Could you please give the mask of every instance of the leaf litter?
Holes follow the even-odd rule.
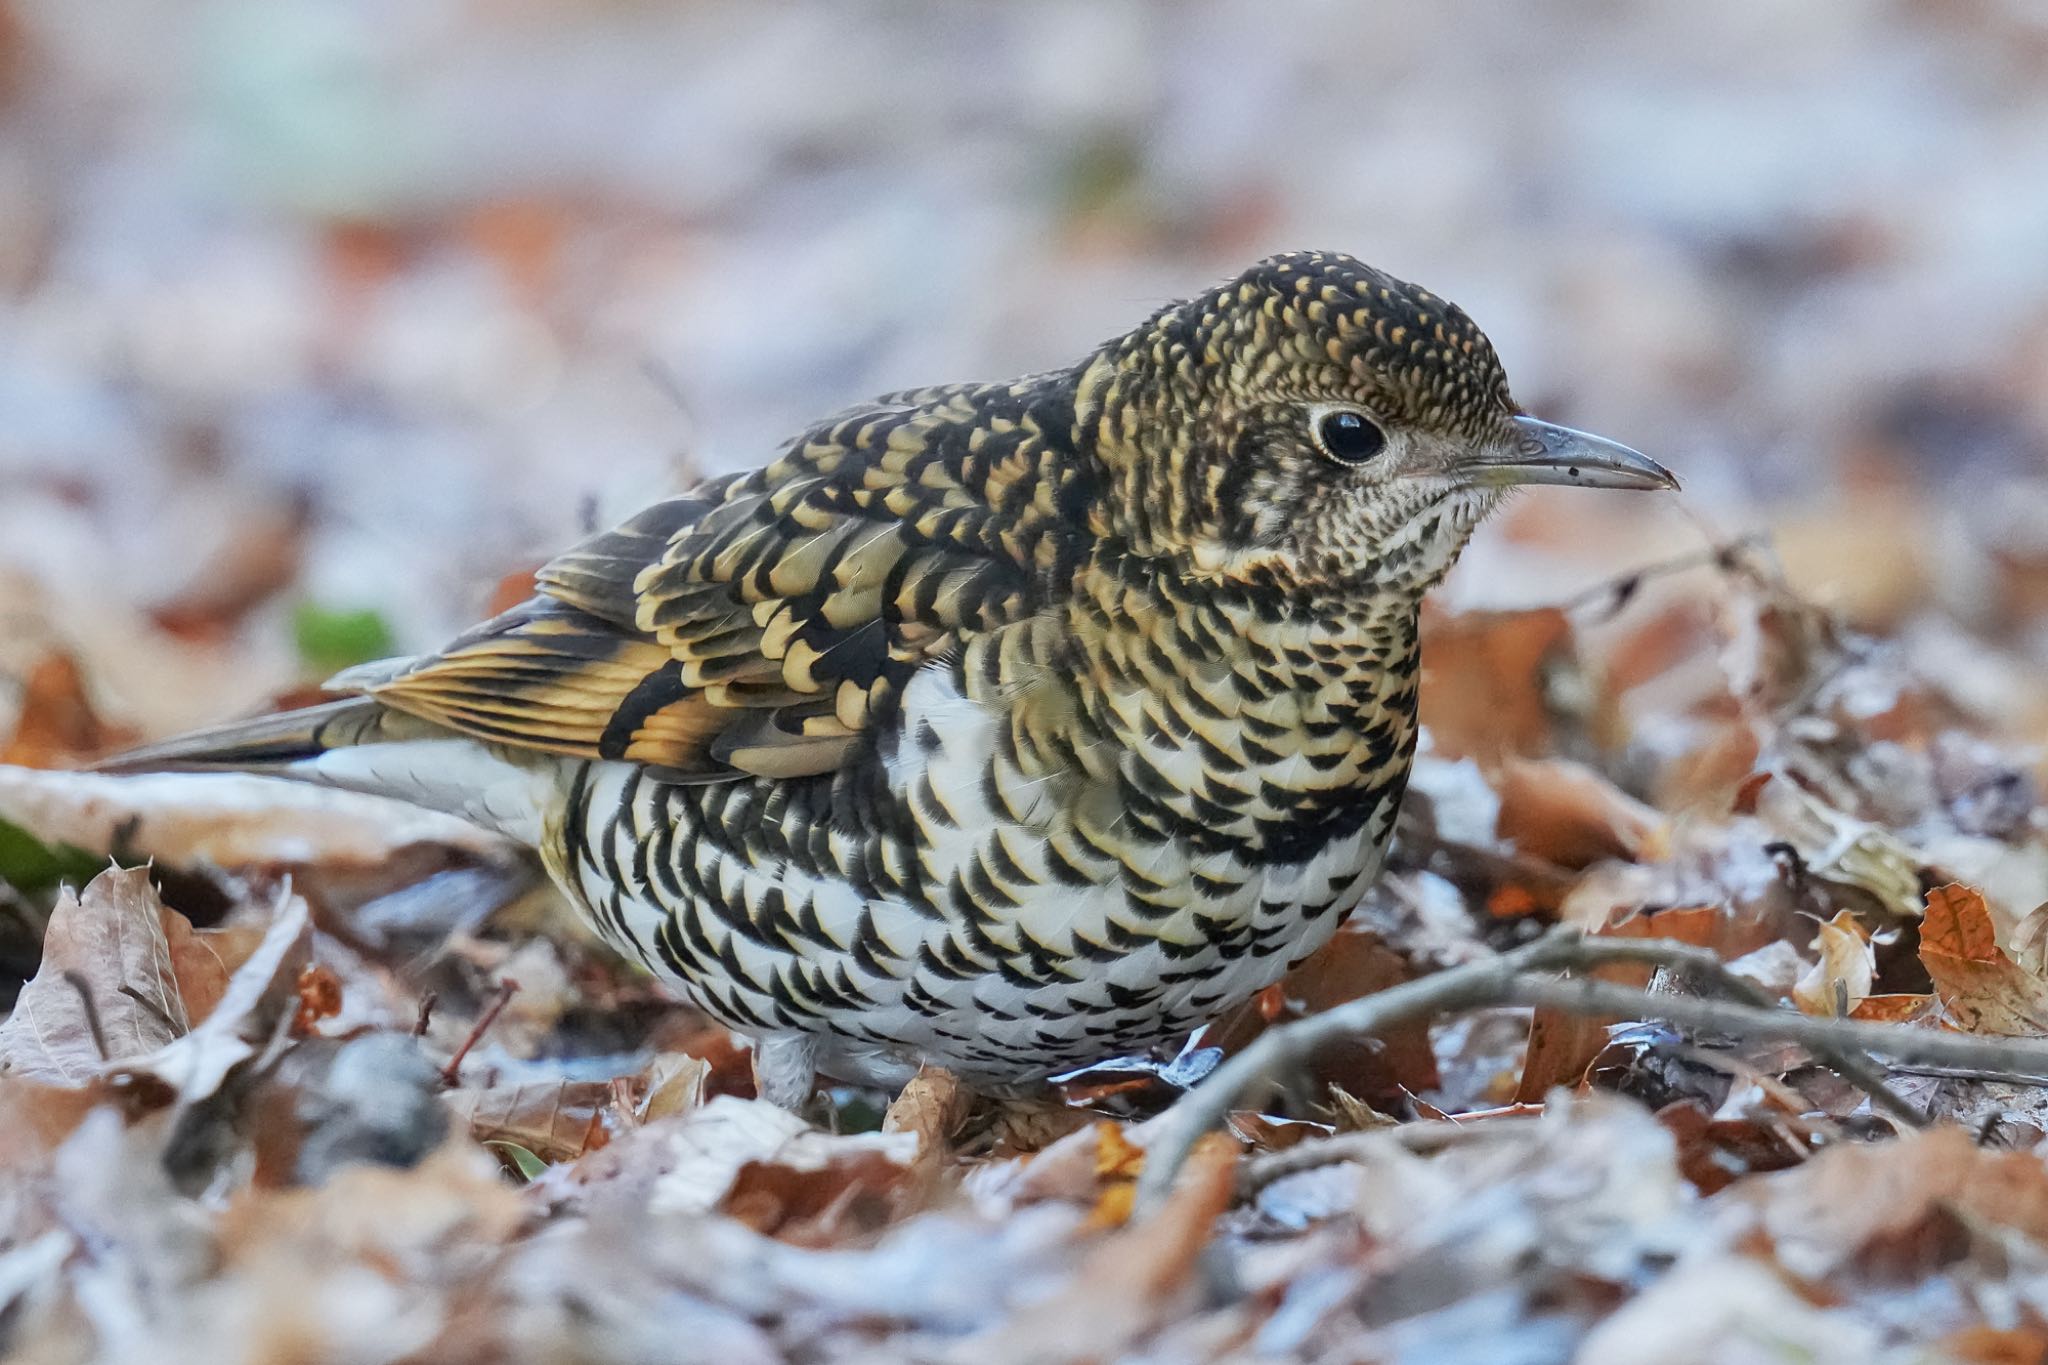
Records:
[[[744,1052],[520,889],[518,858],[486,837],[403,810],[244,779],[113,779],[0,768],[0,813],[41,856],[9,867],[97,869],[51,896],[37,966],[0,1030],[0,1106],[9,1128],[0,1266],[0,1340],[24,1359],[391,1360],[1566,1360],[2038,1358],[2048,1339],[2048,1110],[2041,1078],[1898,1070],[1891,1080],[1931,1121],[1908,1134],[1803,1049],[1685,1033],[1657,1020],[1500,1008],[1444,1017],[1320,1051],[1261,1110],[1241,1110],[1197,1147],[1162,1209],[1132,1214],[1158,1116],[1207,1065],[1145,1058],[1066,1082],[1051,1104],[980,1100],[928,1070],[889,1103],[842,1092],[806,1117],[752,1099]],[[2029,764],[2017,741],[1747,562],[1645,583],[1611,619],[1546,611],[1436,617],[1430,641],[1516,681],[1491,713],[1460,664],[1431,681],[1433,722],[1390,871],[1341,935],[1284,982],[1195,1040],[1227,1054],[1296,1017],[1505,948],[1558,921],[1599,937],[1672,939],[1708,951],[1786,1010],[2008,1037],[2048,1035],[2048,866]],[[195,920],[165,901],[189,873],[219,894]],[[1597,971],[1653,993],[1694,988],[1646,966]]]

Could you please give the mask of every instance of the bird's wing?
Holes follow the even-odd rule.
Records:
[[[711,779],[743,773],[788,778],[836,769],[875,712],[903,689],[914,670],[970,637],[1033,611],[1080,530],[1028,404],[984,401],[1004,391],[939,390],[857,410],[814,432],[769,467],[660,504],[544,566],[534,598],[407,668],[362,687],[384,704],[481,738],[562,755],[635,761],[680,777]]]

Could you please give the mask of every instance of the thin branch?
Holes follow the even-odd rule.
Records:
[[[1498,1003],[1553,1006],[1577,1013],[1632,1015],[1660,1018],[1676,1025],[1799,1043],[1813,1050],[1848,1047],[1885,1056],[1907,1065],[1958,1067],[1997,1072],[2048,1072],[2048,1038],[1989,1037],[1900,1024],[1864,1022],[1680,996],[1658,996],[1601,981],[1527,977],[1511,983],[1506,998]]]
[[[74,969],[62,971],[61,977],[77,994],[89,1033],[101,1061],[105,1062],[112,1059],[91,984],[82,973]]]
[[[520,988],[519,983],[511,978],[503,978],[495,994],[442,1071],[441,1079],[444,1086],[453,1087],[459,1083],[460,1067],[470,1051],[483,1037]]]
[[[1886,1085],[1866,1054],[1876,1054],[1908,1066],[1948,1066],[2020,1074],[2048,1072],[2048,1039],[1988,1038],[1918,1027],[1809,1016],[1777,1007],[1706,950],[1662,940],[1586,939],[1562,925],[1528,945],[1493,958],[1442,971],[1269,1030],[1223,1064],[1156,1122],[1138,1189],[1138,1210],[1156,1208],[1195,1141],[1248,1098],[1266,1093],[1281,1077],[1293,1073],[1325,1042],[1377,1033],[1410,1019],[1483,1006],[1549,1006],[1582,1015],[1661,1019],[1683,1027],[1799,1043],[1908,1122],[1925,1120]],[[1564,980],[1545,973],[1623,961],[1647,962],[1697,973],[1745,998],[1727,1001],[1641,991],[1594,979]]]
[[[1261,1096],[1286,1076],[1294,1073],[1325,1042],[1373,1034],[1407,1020],[1501,1001],[1516,977],[1528,972],[1560,969],[1572,964],[1582,939],[1577,930],[1559,925],[1540,938],[1507,953],[1437,972],[1268,1030],[1222,1064],[1157,1120],[1137,1190],[1137,1209],[1156,1209],[1194,1144],[1256,1090]]]
[[[1303,1141],[1290,1148],[1257,1154],[1248,1161],[1238,1181],[1239,1196],[1247,1198],[1282,1178],[1329,1165],[1357,1160],[1391,1147],[1415,1154],[1433,1153],[1454,1146],[1507,1136],[1515,1127],[1529,1123],[1541,1111],[1532,1105],[1526,1112],[1498,1114],[1482,1119],[1453,1118],[1394,1124]]]
[[[1895,1064],[1888,1069],[1895,1074],[1946,1080],[1958,1080],[2019,1086],[2048,1087],[2048,1074],[2033,1074],[1975,1068]]]
[[[1579,951],[1585,965],[1624,961],[1653,964],[1693,978],[1694,982],[1711,987],[1712,992],[1756,1008],[1779,1012],[1777,1001],[1754,982],[1732,971],[1710,950],[1671,940],[1590,939],[1580,940]],[[1890,1087],[1885,1070],[1864,1051],[1838,1040],[1806,1045],[1813,1056],[1870,1097],[1874,1106],[1913,1128],[1924,1127],[1928,1119],[1921,1110]]]

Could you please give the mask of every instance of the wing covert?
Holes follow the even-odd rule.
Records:
[[[565,553],[539,571],[535,597],[365,691],[391,706],[485,739],[577,757],[629,760],[695,780],[749,774],[788,778],[832,771],[914,671],[971,635],[1021,618],[1039,605],[1078,527],[1066,523],[1052,488],[1043,489],[1044,433],[1026,414],[990,423],[975,390],[939,390],[927,406],[882,405],[857,411],[799,444],[768,468],[706,485],[693,495],[666,501]]]

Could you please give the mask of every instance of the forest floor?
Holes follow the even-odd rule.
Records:
[[[0,887],[17,998],[0,1032],[0,1335],[14,1360],[499,1360],[2042,1360],[2048,1347],[2048,1085],[2048,901],[2048,831],[2039,800],[2042,685],[1984,640],[1864,635],[1790,591],[1755,540],[1617,578],[1561,607],[1429,616],[1423,753],[1389,872],[1332,945],[1179,1057],[1070,1079],[1040,1103],[978,1104],[933,1072],[895,1098],[837,1091],[818,1126],[752,1098],[744,1051],[580,933],[517,852],[460,824],[395,806],[249,778],[106,777],[70,769],[130,738],[95,714],[73,655],[53,650],[33,670],[0,775]],[[1519,950],[1561,925],[1580,936],[1562,961],[1620,991],[1623,1003],[1515,995],[1559,973],[1539,962],[1449,1004],[1257,1069],[1204,1137],[1180,1083],[1329,1007]]]

